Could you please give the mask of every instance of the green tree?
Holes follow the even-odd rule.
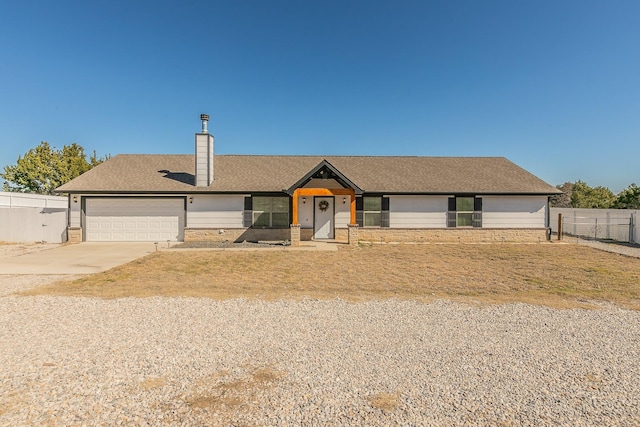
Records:
[[[552,207],[565,208],[572,208],[571,200],[574,184],[570,182],[566,182],[561,185],[557,185],[556,188],[564,192],[561,194],[554,195],[550,197],[550,204]]]
[[[600,186],[592,188],[582,181],[578,180],[573,186],[571,197],[571,204],[573,208],[597,208],[604,209],[611,208],[616,200],[616,197],[612,191],[606,187]]]
[[[5,172],[0,174],[5,181],[3,187],[4,191],[25,192],[44,194],[52,194],[56,188],[103,162],[106,158],[98,158],[95,151],[88,161],[83,147],[75,143],[63,146],[61,150],[57,150],[44,141],[36,147],[31,149],[23,156],[19,156],[16,164],[3,167]]]
[[[618,194],[617,198],[614,204],[614,207],[620,209],[640,209],[640,187],[639,187],[634,183]]]

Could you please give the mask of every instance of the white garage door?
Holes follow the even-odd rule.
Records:
[[[183,241],[183,236],[185,212],[183,199],[133,198],[87,198],[85,207],[86,235],[86,241],[149,241],[160,242],[169,240],[174,241]]]

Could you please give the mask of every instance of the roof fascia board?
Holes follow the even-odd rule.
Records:
[[[61,191],[55,192],[60,194],[113,195],[119,195],[156,194],[154,195],[173,194],[178,195],[182,194],[217,195],[227,194],[232,195],[265,194],[277,195],[283,193],[291,195],[294,193],[289,194],[289,190],[284,189],[280,191],[253,190],[233,191],[216,191],[208,190],[196,191],[192,190],[154,191],[149,190],[145,191],[125,191],[111,190],[107,191],[93,190],[75,190]],[[440,196],[463,195],[488,196],[548,196],[559,193],[534,192],[511,192],[507,193],[487,192],[408,192],[393,192],[382,190],[364,192],[358,189],[354,189],[357,195],[403,195],[426,196]]]
[[[377,190],[375,191],[369,191],[362,193],[365,195],[377,195],[381,194],[388,195],[404,195],[427,196],[449,196],[454,195],[463,196],[467,195],[472,196],[548,196],[557,193],[535,192],[510,192],[506,193],[488,192],[457,192],[453,191],[445,192],[391,192],[383,190]]]

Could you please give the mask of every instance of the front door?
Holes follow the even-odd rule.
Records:
[[[314,239],[334,239],[334,197],[315,197],[314,228]]]

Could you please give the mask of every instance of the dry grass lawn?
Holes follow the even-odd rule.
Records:
[[[633,309],[640,309],[640,259],[600,251],[580,245],[551,244],[435,245],[375,245],[352,248],[342,247],[338,252],[320,252],[267,250],[247,252],[225,251],[189,251],[175,250],[159,252],[106,272],[89,276],[70,282],[61,282],[29,291],[28,295],[41,294],[108,298],[170,296],[204,297],[218,299],[238,298],[293,299],[305,298],[328,299],[338,298],[353,301],[386,298],[412,299],[426,301],[443,298],[472,303],[495,303],[524,302],[560,307],[589,307],[591,302],[609,302]]]

